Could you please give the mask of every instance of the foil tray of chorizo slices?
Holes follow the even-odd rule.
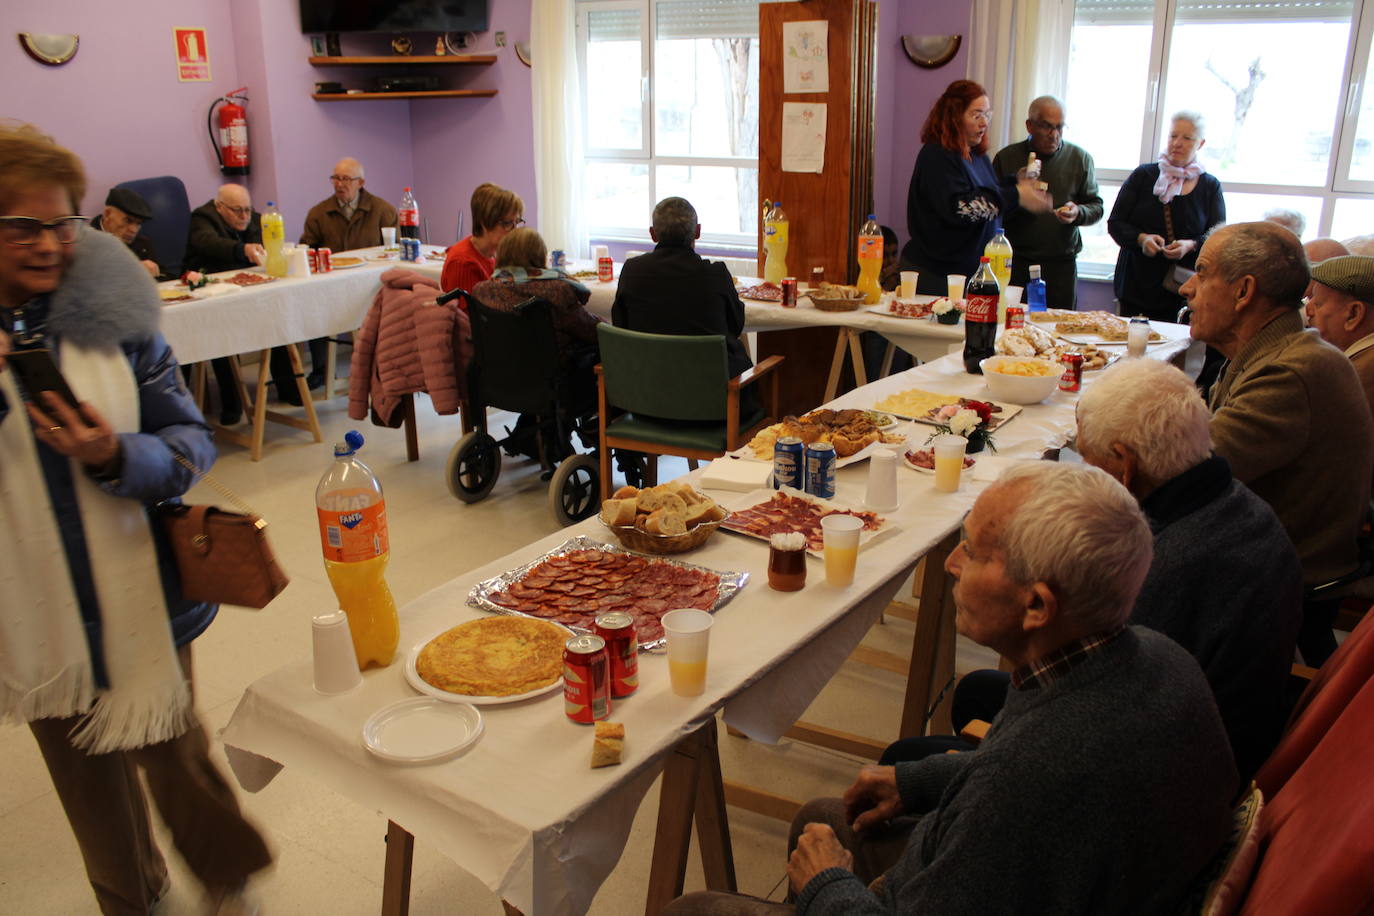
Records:
[[[714,612],[736,595],[749,579],[748,573],[717,571],[667,558],[643,556],[578,535],[524,566],[477,583],[470,592],[466,604],[491,612],[547,619],[579,631],[591,631],[596,616],[615,610],[632,614],[640,648],[657,648],[665,638],[660,616],[672,609],[693,608]]]

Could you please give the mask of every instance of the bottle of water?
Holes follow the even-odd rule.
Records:
[[[411,187],[405,187],[398,208],[398,237],[419,239],[419,214],[418,205],[413,195]]]
[[[1041,277],[1041,269],[1039,265],[1030,265],[1029,270],[1029,278],[1025,291],[1025,296],[1029,312],[1045,311],[1047,307],[1047,295],[1045,283]]]
[[[864,304],[877,304],[881,296],[880,276],[883,259],[883,236],[874,214],[869,214],[858,236],[857,249],[857,258],[860,271],[856,285],[865,295]]]
[[[267,208],[261,218],[261,229],[264,248],[266,252],[265,270],[268,275],[274,277],[285,277],[287,273],[287,263],[284,251],[284,220],[274,202],[268,201]]]

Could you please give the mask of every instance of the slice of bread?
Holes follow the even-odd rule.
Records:
[[[638,496],[639,489],[633,486],[625,485],[616,490],[612,497],[614,499],[632,499]]]
[[[698,493],[691,485],[684,481],[679,480],[670,482],[665,485],[682,498],[685,504],[689,507],[707,498],[702,494]]]
[[[644,490],[641,490],[637,498],[637,507],[639,512],[653,512],[661,508],[673,508],[685,513],[686,505],[682,498],[665,485]]]
[[[685,522],[688,528],[693,528],[704,522],[713,521],[713,512],[716,508],[716,504],[708,498],[704,497],[700,501],[692,505],[688,506],[685,518]]]
[[[612,499],[604,501],[600,516],[606,524],[614,527],[618,527],[634,525],[636,521],[636,501],[633,497],[628,499]]]
[[[647,533],[658,535],[678,535],[685,534],[687,530],[684,511],[673,507],[664,507],[650,513],[644,521],[642,528]]]
[[[624,724],[599,721],[593,724],[595,728],[591,764],[591,768],[596,768],[621,764],[625,733]]]

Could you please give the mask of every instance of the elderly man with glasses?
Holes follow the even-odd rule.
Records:
[[[1079,227],[1093,225],[1101,220],[1105,209],[1097,187],[1092,156],[1075,144],[1064,142],[1064,106],[1052,96],[1041,96],[1030,103],[1026,123],[1028,138],[999,150],[992,163],[998,176],[1013,177],[1026,166],[1033,151],[1040,163],[1040,180],[1046,182],[1055,208],[1046,212],[1016,211],[1008,214],[1004,229],[1013,248],[1011,283],[1025,287],[1031,265],[1039,265],[1047,290],[1047,304],[1053,308],[1074,309],[1076,301],[1076,256],[1083,247]]]
[[[266,255],[262,242],[260,214],[254,211],[249,191],[241,185],[225,184],[219,188],[216,197],[192,212],[184,263],[188,269],[215,272],[245,268],[264,263]]]

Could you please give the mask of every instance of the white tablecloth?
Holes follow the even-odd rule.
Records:
[[[766,584],[767,544],[722,531],[683,560],[713,569],[749,572],[750,583],[718,613],[712,632],[707,692],[697,699],[673,696],[662,656],[641,655],[641,688],[616,706],[612,718],[626,725],[625,763],[618,767],[590,770],[591,731],[566,719],[559,694],[521,704],[482,707],[487,733],[464,755],[445,763],[415,767],[394,766],[372,758],[359,740],[364,721],[383,705],[415,695],[403,680],[402,661],[365,675],[363,687],[344,697],[323,697],[313,692],[309,660],[265,676],[247,689],[223,735],[236,773],[246,789],[260,788],[281,765],[300,766],[338,791],[376,809],[465,868],[503,898],[530,915],[583,913],[622,852],[635,811],[670,749],[723,707],[727,720],[757,740],[775,742],[829,680],[925,553],[956,528],[986,483],[967,475],[959,493],[934,492],[932,476],[898,467],[901,508],[887,515],[901,530],[861,551],[855,583],[847,589],[830,588],[818,561],[809,561],[807,587],[798,593],[775,593]],[[557,533],[435,589],[402,609],[402,653],[438,631],[480,615],[463,604],[474,583],[530,561],[577,533],[612,540],[595,519]],[[1073,432],[1075,396],[1061,394],[1025,409],[995,434],[1002,457],[1030,459],[1064,443]],[[957,357],[948,357],[843,395],[833,406],[870,406],[890,392],[912,387],[986,397],[982,378],[965,374]],[[868,465],[861,462],[838,471],[837,498],[857,505],[862,499]],[[1168,358],[1183,343],[1153,348],[1155,357]],[[728,507],[744,497],[723,492],[714,494]],[[922,442],[930,427],[917,426],[911,438]]]

